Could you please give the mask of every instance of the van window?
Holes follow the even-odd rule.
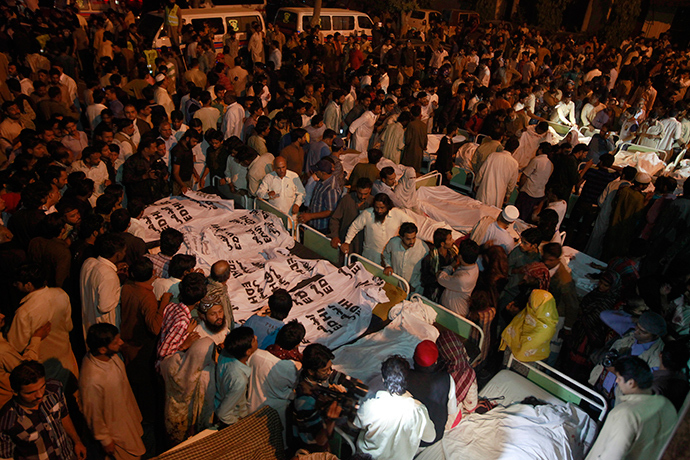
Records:
[[[358,16],[358,24],[359,28],[364,29],[371,29],[373,28],[373,24],[369,17],[365,16]]]
[[[230,16],[226,17],[227,27],[227,31],[233,30],[239,33],[247,33],[251,32],[252,21],[261,24],[260,18],[257,14],[253,16]]]
[[[432,12],[429,14],[430,20],[430,21],[434,21],[438,23],[440,23],[442,20],[442,15],[436,12]]]
[[[333,16],[332,18],[333,30],[354,30],[354,16]]]
[[[276,17],[276,22],[281,27],[287,28],[291,30],[297,30],[298,18],[298,14],[293,12],[287,11],[279,11]]]
[[[425,13],[422,11],[417,10],[412,12],[410,17],[413,19],[425,19]]]
[[[320,16],[319,20],[320,30],[325,31],[331,30],[331,20],[330,16]],[[308,30],[311,26],[311,22],[312,16],[303,16],[303,21],[302,30]]]
[[[205,23],[208,23],[210,28],[215,28],[216,30],[215,35],[221,35],[225,34],[225,30],[222,18],[218,17],[211,17],[209,18],[204,18],[192,19],[191,22],[195,30],[200,31],[204,30]]]

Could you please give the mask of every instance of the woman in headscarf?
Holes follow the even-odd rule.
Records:
[[[463,413],[471,412],[476,408],[478,401],[478,390],[475,371],[470,364],[469,357],[459,336],[449,331],[442,331],[436,341],[438,349],[440,361],[444,363],[444,370],[451,375],[455,383],[456,399]]]
[[[616,272],[607,271],[602,274],[597,287],[585,296],[580,303],[580,311],[572,329],[571,336],[567,341],[568,353],[563,355],[569,357],[567,365],[575,377],[586,380],[592,365],[590,358],[591,354],[604,346],[608,327],[599,317],[602,312],[613,308],[619,297],[620,283],[620,277]]]
[[[165,383],[166,402],[165,407],[165,420],[166,430],[173,445],[177,445],[189,437],[211,426],[213,421],[215,388],[215,363],[214,359],[215,343],[209,337],[196,340],[187,351],[181,351],[167,357],[160,363],[160,371]]]
[[[404,171],[397,184],[394,190],[394,196],[392,199],[396,207],[414,210],[414,212],[420,213],[419,207],[419,203],[416,190],[416,172],[413,167],[403,167]]]
[[[546,359],[550,353],[550,342],[556,331],[556,326],[558,322],[558,314],[554,298],[547,290],[536,289],[531,292],[527,306],[513,320],[503,332],[500,350],[505,350],[508,346],[513,354],[519,361],[528,362]]]

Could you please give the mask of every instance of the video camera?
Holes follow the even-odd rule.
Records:
[[[336,401],[338,405],[342,408],[341,415],[345,417],[351,422],[353,421],[359,408],[360,402],[368,393],[369,389],[367,385],[360,381],[342,373],[335,371],[328,378],[329,387],[323,386],[317,386],[314,390],[315,396],[321,401]]]

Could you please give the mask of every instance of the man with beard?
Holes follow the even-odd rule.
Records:
[[[388,195],[381,193],[374,196],[373,208],[367,209],[360,214],[352,223],[348,228],[345,240],[341,247],[341,251],[346,254],[350,252],[350,245],[355,237],[360,231],[364,230],[364,242],[362,255],[376,263],[381,264],[382,260],[382,253],[385,246],[392,237],[396,236],[402,224],[406,221],[407,217],[405,213],[401,210],[393,207],[393,203]]]
[[[229,331],[225,321],[224,310],[219,295],[208,295],[200,301],[197,310],[200,321],[194,330],[198,333],[200,338],[209,337],[218,345],[223,343]]]
[[[79,387],[81,396],[83,413],[87,423],[95,439],[100,442],[103,449],[108,456],[120,460],[138,459],[146,450],[142,440],[143,430],[141,423],[142,417],[127,377],[124,363],[117,354],[124,343],[116,327],[107,323],[99,323],[91,326],[87,332],[86,342],[90,350],[82,362],[82,370]]]
[[[329,227],[331,238],[331,246],[336,249],[346,237],[348,229],[354,220],[360,215],[362,211],[372,206],[374,198],[371,194],[372,188],[372,181],[366,177],[361,177],[355,185],[355,191],[350,192],[341,199],[330,218]],[[363,240],[362,234],[358,233],[354,238],[351,244],[353,253],[361,253]]]

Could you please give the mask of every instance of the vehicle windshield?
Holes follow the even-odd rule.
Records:
[[[144,39],[145,43],[152,44],[156,34],[163,24],[163,17],[158,15],[148,13],[142,16],[138,25],[137,29]]]

